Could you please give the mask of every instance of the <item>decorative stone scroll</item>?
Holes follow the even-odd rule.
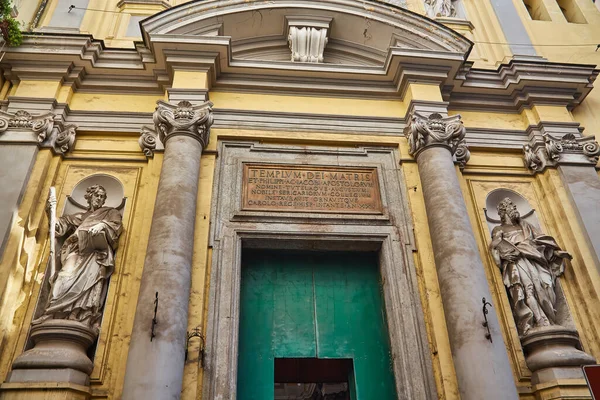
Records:
[[[434,113],[426,117],[418,113],[414,113],[409,124],[406,134],[409,145],[409,154],[416,158],[422,150],[430,146],[442,146],[448,148],[458,164],[463,168],[471,157],[465,140],[466,130],[461,120],[461,116],[457,115],[445,117],[438,113]]]
[[[163,101],[159,101],[153,116],[154,123],[160,139],[165,144],[168,139],[175,136],[181,135],[193,137],[201,143],[204,149],[209,142],[210,128],[213,124],[212,103],[208,102],[195,106],[188,101],[181,101],[175,106],[169,103]],[[152,141],[146,132],[145,140],[142,148],[150,149],[149,145]],[[144,131],[141,135],[144,136]]]
[[[534,138],[530,143],[523,146],[525,163],[528,168],[536,172],[542,172],[547,166],[555,166],[561,164],[579,164],[596,165],[600,157],[600,146],[593,136],[586,136],[578,137],[571,132],[559,138],[546,134],[542,135],[543,141]]]
[[[456,0],[424,0],[425,7],[427,16],[431,18],[442,17],[456,17],[457,14],[455,4]]]
[[[55,153],[63,155],[72,150],[76,139],[76,135],[77,125],[67,124],[60,120],[52,113],[48,113],[37,116],[33,116],[28,112],[24,110],[20,110],[15,113],[9,113],[4,111],[0,111],[0,135],[9,130],[31,130],[36,137],[36,140],[40,146],[52,148]]]
[[[497,208],[501,223],[493,229],[490,251],[502,274],[502,279],[507,291],[518,332],[525,352],[527,365],[534,372],[544,368],[571,367],[595,363],[594,358],[580,350],[581,346],[578,334],[573,324],[559,281],[565,270],[565,261],[572,258],[569,254],[561,249],[554,238],[541,232],[531,224],[522,218],[513,200],[508,197],[500,201]]]
[[[154,156],[154,153],[157,149],[157,134],[153,131],[147,127],[142,127],[141,133],[138,142],[143,152],[146,156],[150,158]]]
[[[331,20],[330,18],[308,17],[287,17],[288,31],[288,42],[291,52],[291,61],[295,62],[312,63],[322,63],[324,60],[324,51],[328,41],[329,28]]]
[[[301,212],[346,213],[363,214],[382,214],[382,205],[376,168],[354,168],[293,165],[270,165],[244,164],[243,177],[243,189],[242,210],[251,210]]]

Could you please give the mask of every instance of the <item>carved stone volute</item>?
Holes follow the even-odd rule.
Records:
[[[409,154],[414,157],[418,157],[419,153],[429,146],[439,146],[448,148],[452,155],[456,157],[456,161],[463,167],[470,158],[470,154],[465,140],[466,130],[461,120],[460,115],[445,117],[438,113],[433,113],[427,117],[415,112],[411,118],[410,122],[405,132],[409,145]]]
[[[547,166],[556,166],[562,164],[596,165],[600,157],[600,146],[593,136],[576,136],[575,134],[569,133],[561,137],[556,137],[545,133],[540,137],[536,136],[527,144],[523,146],[524,156],[526,167],[536,172],[542,172]]]
[[[208,102],[195,106],[187,101],[181,101],[175,106],[163,101],[159,101],[153,116],[156,129],[159,135],[159,139],[166,145],[167,140],[172,137],[180,135],[189,136],[194,138],[200,142],[204,148],[208,145],[210,133],[210,128],[213,124],[212,103]]]
[[[76,134],[77,126],[72,124],[66,124],[52,113],[48,113],[35,116],[24,110],[20,110],[15,113],[0,111],[0,135],[10,130],[21,131],[30,131],[35,135],[35,139],[40,147],[51,147],[55,153],[63,155],[72,150],[76,139]]]

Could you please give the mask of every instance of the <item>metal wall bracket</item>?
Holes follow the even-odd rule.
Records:
[[[199,349],[199,357],[200,365],[203,369],[204,365],[205,342],[205,339],[201,332],[200,328],[196,326],[191,332],[187,332],[186,344],[185,353],[185,359],[187,362],[188,356],[188,352],[190,340],[193,338],[199,338],[201,342]]]
[[[491,303],[487,302],[485,297],[482,298],[483,307],[482,309],[485,321],[481,324],[487,329],[487,332],[485,336],[492,344],[494,342],[493,341],[487,318],[487,314],[489,313],[487,306],[493,307]]]
[[[154,315],[152,320],[151,331],[151,335],[150,339],[152,343],[154,337],[156,336],[155,333],[155,327],[157,324],[157,312],[159,300],[158,293],[157,291],[155,295],[154,306]]]

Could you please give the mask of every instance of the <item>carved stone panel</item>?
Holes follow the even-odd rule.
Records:
[[[307,167],[299,165],[274,165],[244,164],[243,181],[243,209],[247,210],[337,212],[341,213],[382,214],[382,207],[376,168],[370,168]]]

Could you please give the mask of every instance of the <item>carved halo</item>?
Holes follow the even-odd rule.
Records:
[[[87,209],[87,202],[84,197],[87,188],[93,185],[101,185],[106,189],[107,197],[105,206],[113,207],[118,209],[122,214],[126,201],[126,197],[124,197],[124,189],[122,183],[116,178],[107,174],[95,174],[86,177],[77,183],[74,187],[70,195],[67,195],[67,200],[63,211],[63,215],[79,212]]]

